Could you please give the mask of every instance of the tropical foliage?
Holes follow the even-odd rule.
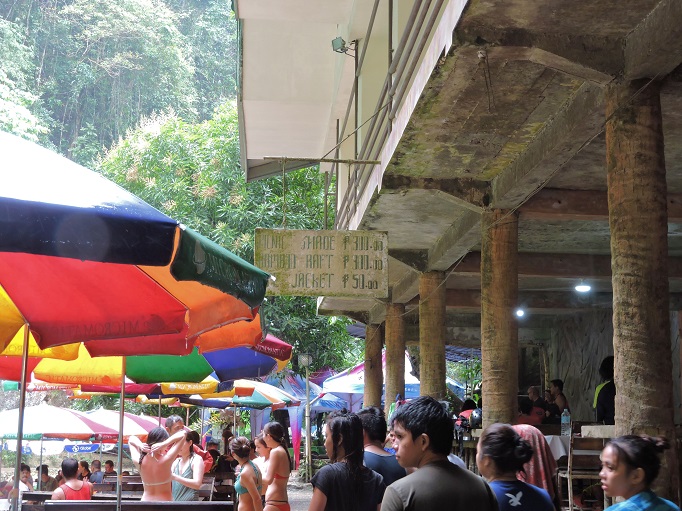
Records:
[[[282,226],[286,208],[286,225],[290,228],[310,229],[321,228],[323,223],[324,178],[316,169],[305,169],[288,174],[284,182],[279,177],[247,184],[239,166],[239,152],[237,114],[234,102],[228,102],[217,109],[213,118],[198,124],[185,122],[176,114],[156,115],[145,119],[140,126],[106,153],[97,165],[103,174],[168,214],[205,234],[246,260],[253,261],[254,230],[258,227],[273,228]],[[345,331],[348,319],[317,317],[315,299],[296,297],[271,297],[262,309],[266,326],[273,334],[293,344],[297,352],[312,353],[315,362],[313,369],[328,366],[340,369],[356,361],[360,356],[362,346]]]
[[[39,107],[38,98],[31,88],[33,67],[32,57],[33,53],[32,48],[24,45],[20,28],[14,24],[0,19],[0,53],[3,57],[4,61],[0,68],[0,130],[11,132],[32,140],[36,141],[49,131],[40,117],[45,115],[44,111]]]
[[[313,168],[247,185],[240,168],[236,103],[238,26],[228,1],[213,0],[0,0],[0,128],[51,146],[82,165],[95,166],[124,187],[249,261],[253,261],[253,240],[255,227],[282,227],[298,228],[315,229],[323,227],[324,178]],[[362,346],[345,332],[346,319],[317,317],[315,300],[295,297],[271,297],[263,308],[267,329],[295,345],[296,351],[312,353],[316,367],[344,368],[360,359]]]
[[[143,117],[156,112],[173,110],[187,121],[207,118],[219,103],[235,95],[236,57],[236,22],[226,2],[217,0],[172,1],[150,0],[0,0],[0,47],[3,51],[3,61],[0,65],[0,127],[25,136],[34,136],[49,127],[49,139],[63,154],[87,166],[101,150],[120,138]],[[32,122],[43,106],[51,119],[48,123]],[[21,52],[7,47],[7,42],[20,47]],[[22,71],[20,81],[13,71],[18,68]],[[33,124],[37,129],[25,128]]]
[[[467,360],[463,360],[458,362],[446,362],[446,375],[454,380],[465,384],[465,397],[477,400],[480,398],[480,388],[482,380],[482,364],[480,358],[472,358]]]

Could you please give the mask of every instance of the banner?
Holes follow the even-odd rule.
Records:
[[[95,452],[99,450],[100,444],[90,444],[82,443],[80,444],[68,444],[63,447],[65,451],[73,454],[80,453],[91,453]]]

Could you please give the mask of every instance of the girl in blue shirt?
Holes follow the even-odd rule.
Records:
[[[667,511],[674,510],[679,511],[679,507],[669,501],[656,496],[650,487],[660,471],[660,463],[659,454],[669,447],[667,439],[660,437],[652,437],[645,435],[626,435],[611,440],[602,451],[602,467],[600,474],[602,488],[609,497],[622,497],[628,500],[609,507],[609,511]]]
[[[518,480],[516,474],[523,469],[524,464],[530,460],[533,454],[533,449],[510,425],[497,423],[487,427],[483,432],[478,443],[476,460],[480,474],[487,480],[490,487],[496,495],[500,511],[554,511],[554,506],[547,491]]]

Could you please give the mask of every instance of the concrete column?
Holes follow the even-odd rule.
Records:
[[[617,389],[615,415],[617,435],[643,433],[674,438],[672,391],[673,387],[669,306],[667,223],[667,191],[662,121],[658,82],[641,81],[611,85],[606,92],[606,139],[607,175],[613,296],[614,357],[615,383]],[[676,498],[678,483],[675,441],[671,450],[666,451],[665,463],[656,481],[657,488],[665,497]]]
[[[514,312],[518,305],[518,218],[515,213],[499,210],[483,213],[482,224],[481,276],[481,334],[483,427],[496,422],[512,423],[517,414],[518,372],[518,328]]]
[[[446,296],[445,273],[433,271],[421,274],[419,282],[419,293],[420,297],[419,308],[420,366],[420,394],[432,396],[437,399],[441,399],[445,397],[446,388],[445,383],[445,330]]]
[[[396,303],[392,303],[387,306],[385,327],[386,349],[386,389],[385,406],[384,410],[388,421],[389,417],[389,408],[398,393],[404,397],[405,391],[405,348],[406,350],[404,320],[405,308],[404,304]]]
[[[381,407],[381,403],[383,383],[382,361],[383,335],[381,325],[371,324],[366,326],[365,349],[365,377],[364,398],[363,400],[364,406],[374,406]]]

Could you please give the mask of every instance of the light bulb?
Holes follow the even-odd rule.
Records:
[[[590,291],[591,290],[591,286],[587,284],[586,284],[581,280],[579,284],[576,285],[574,289],[578,292],[581,293],[586,293]]]
[[[516,312],[516,316],[519,317],[519,318],[524,316],[525,315],[525,311],[522,309],[517,309]]]

